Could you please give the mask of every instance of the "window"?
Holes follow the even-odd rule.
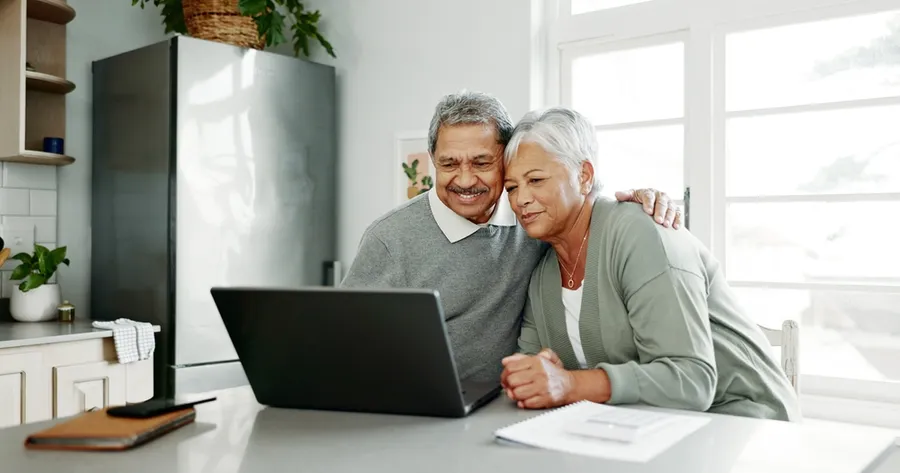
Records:
[[[607,192],[650,185],[675,196],[688,191],[691,231],[714,251],[744,307],[759,324],[776,327],[787,317],[801,322],[801,386],[805,394],[836,395],[880,401],[900,402],[900,296],[900,233],[892,223],[900,217],[900,13],[897,0],[682,0],[559,0],[561,12],[550,27],[548,102],[569,105],[587,115],[596,125],[601,152],[597,165]]]
[[[600,10],[614,8],[641,3],[647,2],[652,0],[572,0],[571,9],[571,13],[575,15]]]
[[[644,186],[648,181],[675,197],[680,197],[684,187],[683,154],[684,142],[684,46],[681,40],[664,38],[648,42],[626,43],[603,47],[572,48],[564,52],[565,61],[571,64],[569,78],[565,85],[566,97],[563,102],[586,115],[596,127],[599,147],[602,151],[596,165],[604,187],[602,194],[612,196],[615,191]]]
[[[801,322],[802,374],[879,381],[900,381],[900,277],[900,239],[891,216],[900,214],[900,62],[895,59],[900,42],[900,12],[890,11],[730,33],[724,36],[726,245],[725,249],[727,276],[758,321],[776,326],[786,316]]]

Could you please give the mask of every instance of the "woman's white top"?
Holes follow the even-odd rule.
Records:
[[[562,299],[565,310],[567,332],[576,357],[582,369],[586,369],[587,365],[580,337],[579,325],[582,297],[583,281],[577,290],[562,288]]]

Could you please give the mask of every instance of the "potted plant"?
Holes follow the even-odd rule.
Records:
[[[419,192],[419,194],[425,193],[426,192],[431,189],[433,185],[433,181],[431,176],[426,175],[422,178],[421,182],[422,188]]]
[[[21,262],[12,272],[10,280],[21,280],[20,284],[14,288],[10,303],[10,313],[14,319],[24,322],[34,322],[52,320],[60,301],[60,292],[58,284],[48,282],[54,274],[60,264],[69,265],[69,260],[66,256],[66,246],[51,250],[41,245],[35,244],[33,254],[19,253],[11,258]]]
[[[408,199],[411,199],[417,195],[427,192],[433,185],[432,177],[427,175],[422,177],[421,182],[421,188],[418,187],[417,178],[419,172],[417,168],[419,163],[418,159],[414,159],[411,164],[401,163],[403,170],[409,181],[407,192]]]
[[[310,40],[317,41],[330,56],[336,57],[332,46],[318,30],[318,23],[321,18],[321,12],[306,10],[300,0],[131,0],[133,4],[144,8],[147,3],[162,7],[163,24],[167,33],[171,32],[257,49],[279,45],[287,41],[287,33],[290,33],[294,54],[309,56]]]

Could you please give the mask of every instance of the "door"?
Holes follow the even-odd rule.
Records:
[[[64,366],[53,367],[54,384],[54,394],[53,411],[54,417],[65,417],[88,411],[94,408],[102,408],[110,406],[124,405],[126,400],[126,366],[121,364],[103,361]]]

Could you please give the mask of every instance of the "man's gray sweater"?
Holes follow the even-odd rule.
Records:
[[[459,241],[451,243],[442,231],[434,217],[427,194],[423,194],[398,207],[372,223],[363,235],[356,257],[343,282],[344,287],[435,289],[439,292],[460,378],[481,381],[498,381],[502,370],[501,358],[516,352],[522,314],[531,272],[547,248],[546,244],[530,238],[519,225],[507,226],[486,225]]]

